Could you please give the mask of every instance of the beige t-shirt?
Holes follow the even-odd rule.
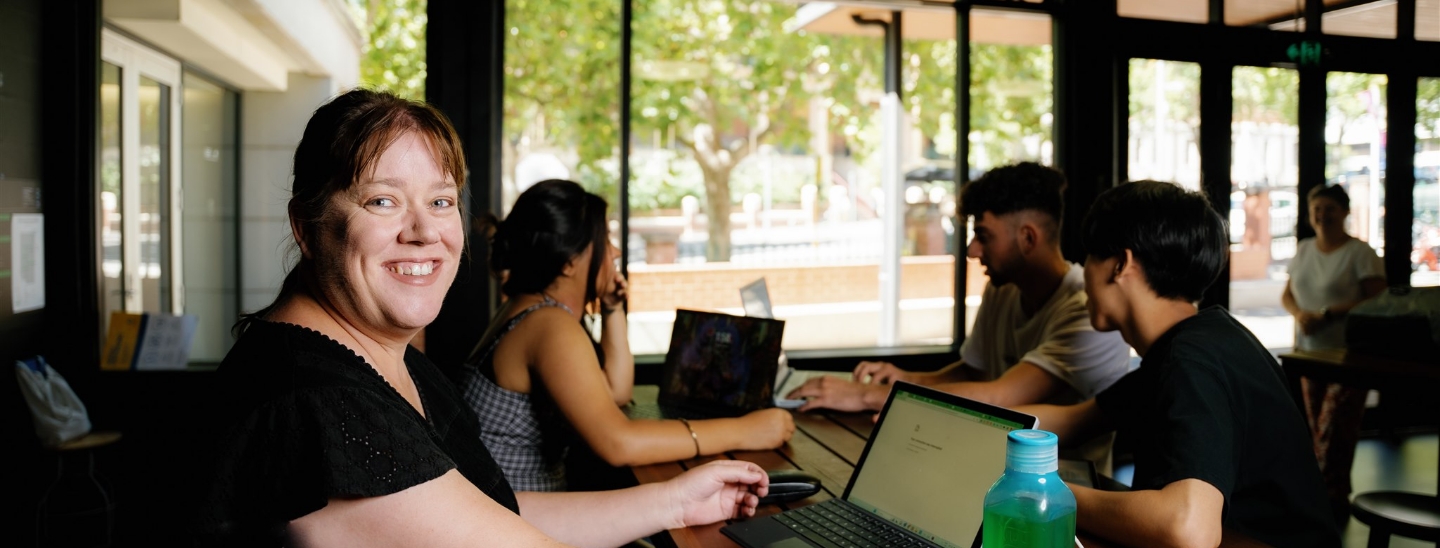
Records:
[[[1074,404],[1090,399],[1133,369],[1128,346],[1117,332],[1097,332],[1092,328],[1086,307],[1087,297],[1084,291],[1083,266],[1072,264],[1056,292],[1033,316],[1027,317],[1021,309],[1019,289],[1012,284],[1001,286],[986,285],[972,331],[962,344],[960,356],[966,365],[980,372],[983,380],[994,380],[1019,362],[1029,362],[1065,382],[1071,388],[1046,404]]]
[[[1060,286],[1047,302],[1032,316],[1026,316],[1021,308],[1019,289],[1011,283],[1000,287],[986,284],[972,330],[962,345],[960,355],[965,365],[979,372],[982,380],[994,380],[1021,361],[1031,363],[1063,381],[1070,388],[1045,403],[1064,405],[1079,403],[1092,398],[1138,366],[1138,360],[1131,360],[1129,348],[1118,332],[1096,332],[1091,325],[1087,309],[1082,266],[1072,263]],[[1062,456],[1092,460],[1101,474],[1111,474],[1111,450],[1114,434],[1107,434],[1086,442],[1072,451],[1064,451]]]

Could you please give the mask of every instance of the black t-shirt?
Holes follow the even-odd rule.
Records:
[[[1175,325],[1155,342],[1139,368],[1096,397],[1099,408],[1134,444],[1134,489],[1159,489],[1173,482],[1194,477],[1217,488],[1225,498],[1223,525],[1276,547],[1339,547],[1339,533],[1329,508],[1307,426],[1287,389],[1277,362],[1261,343],[1221,307],[1211,307]]]
[[[494,501],[518,513],[515,495],[480,439],[477,420],[456,389],[429,360],[413,348],[406,349],[405,362],[421,398],[426,415],[422,416],[363,359],[339,343],[315,331],[293,325],[259,321],[248,328],[222,362],[217,374],[222,393],[217,400],[218,434],[212,459],[201,472],[201,512],[196,533],[201,545],[284,545],[287,522],[323,508],[330,499],[384,496],[429,481],[454,468]]]

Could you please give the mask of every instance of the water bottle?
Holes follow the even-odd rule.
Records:
[[[983,505],[983,548],[1062,548],[1075,546],[1076,499],[1058,475],[1058,437],[1051,432],[1029,429],[1010,431],[1007,438],[1005,471],[987,492]]]

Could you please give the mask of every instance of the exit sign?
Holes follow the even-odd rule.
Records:
[[[1303,67],[1318,67],[1321,63],[1323,49],[1321,45],[1318,41],[1313,41],[1307,40],[1294,43],[1288,46],[1286,53],[1287,58],[1292,62]]]

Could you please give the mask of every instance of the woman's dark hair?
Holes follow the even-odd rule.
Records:
[[[442,170],[463,190],[466,168],[462,146],[457,134],[444,114],[427,104],[401,98],[387,92],[356,88],[337,97],[316,109],[307,124],[294,155],[292,196],[288,204],[288,213],[293,223],[300,225],[308,248],[317,249],[315,238],[326,223],[335,221],[330,209],[334,195],[348,191],[370,173],[389,146],[404,135],[413,132],[427,141]],[[235,327],[235,333],[243,332],[252,321],[266,317],[291,296],[312,291],[315,277],[312,260],[302,255],[286,275],[276,300],[261,310],[241,316]]]
[[[1067,184],[1064,175],[1057,170],[1032,162],[1023,162],[992,169],[963,187],[960,200],[962,216],[978,217],[987,212],[997,216],[1027,210],[1037,211],[1049,215],[1055,222],[1056,229],[1063,223],[1063,194]],[[1053,236],[1058,236],[1058,230],[1052,230]]]
[[[1307,200],[1312,203],[1318,198],[1325,197],[1333,200],[1343,209],[1350,210],[1350,198],[1344,188],[1337,184],[1314,186],[1307,194]]]
[[[579,184],[565,180],[552,179],[537,183],[526,190],[518,197],[505,220],[499,223],[490,239],[491,249],[490,266],[493,274],[503,281],[502,292],[510,297],[541,292],[563,273],[566,263],[589,248],[592,254],[587,276],[586,303],[597,299],[596,280],[607,251],[606,203],[604,199],[583,189]]]
[[[1094,258],[1105,259],[1123,255],[1128,248],[1145,275],[1153,291],[1160,297],[1198,303],[1206,289],[1217,279],[1225,262],[1229,239],[1223,222],[1203,193],[1188,191],[1174,184],[1154,181],[1137,181],[1112,188],[1099,195],[1086,216],[1082,228],[1082,242],[1088,254]]]

